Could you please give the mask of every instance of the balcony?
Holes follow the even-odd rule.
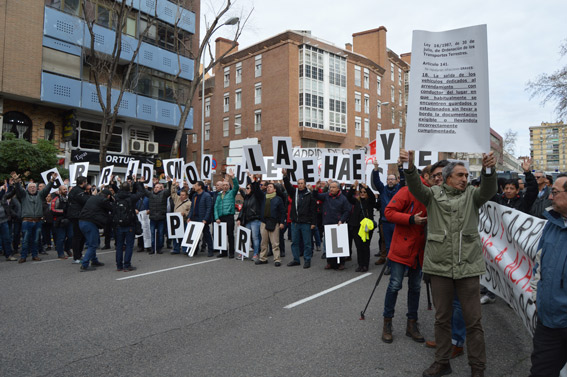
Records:
[[[41,100],[47,102],[75,108],[80,108],[97,112],[102,112],[99,103],[95,85],[91,83],[81,81],[52,74],[46,72],[42,72],[41,91]],[[119,116],[125,118],[133,120],[144,120],[161,125],[173,127],[177,126],[181,117],[181,112],[176,104],[171,103],[146,97],[125,91],[119,106]],[[193,109],[191,109],[187,120],[184,126],[185,129],[193,129]],[[112,98],[118,98],[118,91],[112,88]],[[101,86],[101,93],[104,98],[107,88]]]

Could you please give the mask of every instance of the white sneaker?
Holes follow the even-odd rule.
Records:
[[[74,259],[72,262],[72,264],[81,264],[82,261],[79,259]]]
[[[481,305],[493,303],[495,302],[495,298],[492,298],[487,295],[483,295],[480,300]]]

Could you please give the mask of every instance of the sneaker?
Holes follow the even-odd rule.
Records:
[[[93,271],[97,269],[96,268],[91,266],[87,266],[87,267],[81,265],[80,269],[80,273],[81,272]]]
[[[301,263],[295,260],[290,261],[287,265],[289,267],[295,266],[299,266],[300,264]]]
[[[79,259],[74,259],[72,262],[72,264],[80,264],[83,262]]]
[[[96,266],[99,267],[104,266],[104,263],[97,261],[93,261],[91,262],[92,266]]]
[[[248,258],[246,258],[246,257],[240,254],[238,255],[237,255],[235,259],[241,261]]]
[[[260,258],[259,257],[258,255],[253,255],[252,260],[253,261],[255,262],[256,261]]]
[[[495,302],[495,298],[491,298],[491,297],[487,295],[483,295],[480,300],[480,302],[482,305],[486,304],[490,304]]]
[[[18,261],[18,259],[12,256],[8,257],[7,256],[6,261]]]

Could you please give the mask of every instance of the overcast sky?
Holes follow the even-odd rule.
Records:
[[[502,135],[510,128],[518,131],[516,156],[529,155],[529,127],[558,120],[554,111],[555,103],[549,103],[544,107],[540,105],[540,98],[530,99],[530,94],[525,91],[526,83],[542,73],[550,73],[567,64],[567,57],[560,58],[559,51],[561,42],[567,38],[567,0],[528,1],[524,0],[481,0],[471,1],[409,0],[402,2],[371,0],[358,0],[352,1],[334,0],[237,0],[235,9],[229,16],[240,16],[254,8],[246,29],[240,39],[240,48],[244,48],[287,30],[310,30],[314,36],[344,48],[345,42],[352,42],[352,33],[384,26],[388,29],[387,44],[390,49],[399,54],[411,51],[412,30],[442,31],[480,24],[487,24],[488,34],[488,46],[491,126]],[[218,7],[222,0],[204,0],[202,6],[202,15],[210,14],[212,7]],[[214,35],[231,38],[228,29]]]

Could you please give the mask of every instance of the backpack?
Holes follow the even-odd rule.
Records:
[[[125,227],[134,225],[133,216],[133,210],[131,207],[131,202],[129,198],[124,199],[118,199],[114,204],[112,215],[113,217],[113,225],[116,227]]]

